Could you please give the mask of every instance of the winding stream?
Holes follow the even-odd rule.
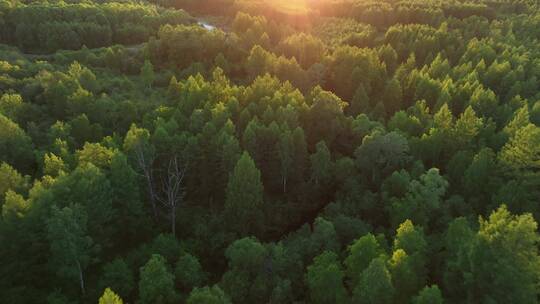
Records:
[[[198,24],[207,30],[214,30],[216,27],[204,21],[198,21]]]

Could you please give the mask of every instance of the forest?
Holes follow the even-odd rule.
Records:
[[[196,304],[279,303],[347,304],[538,303],[540,296],[540,2],[534,0],[33,0],[0,0],[0,303]]]

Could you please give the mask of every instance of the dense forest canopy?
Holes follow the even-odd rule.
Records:
[[[142,303],[360,303],[537,303],[540,295],[539,223],[540,219],[540,7],[536,0],[158,0],[147,1],[113,0],[58,1],[0,0],[0,298],[2,303]]]

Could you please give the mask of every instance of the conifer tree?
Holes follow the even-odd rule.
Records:
[[[264,215],[262,211],[263,203],[263,186],[261,180],[261,174],[255,165],[254,161],[247,152],[244,152],[238,161],[228,183],[226,195],[225,210],[226,222],[233,230],[241,236],[245,236],[259,232],[264,219]]]

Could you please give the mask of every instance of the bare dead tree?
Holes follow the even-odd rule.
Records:
[[[166,173],[162,174],[161,190],[159,194],[156,193],[155,199],[161,203],[166,208],[171,224],[171,231],[174,237],[176,235],[176,214],[177,208],[183,200],[185,194],[184,189],[184,179],[187,169],[187,165],[180,164],[177,156],[170,158]]]
[[[134,153],[136,161],[138,166],[142,172],[142,174],[146,181],[149,194],[149,197],[153,212],[154,218],[156,221],[158,216],[156,202],[156,195],[154,189],[153,165],[155,158],[151,153],[145,153],[142,143],[138,143],[134,148]]]

